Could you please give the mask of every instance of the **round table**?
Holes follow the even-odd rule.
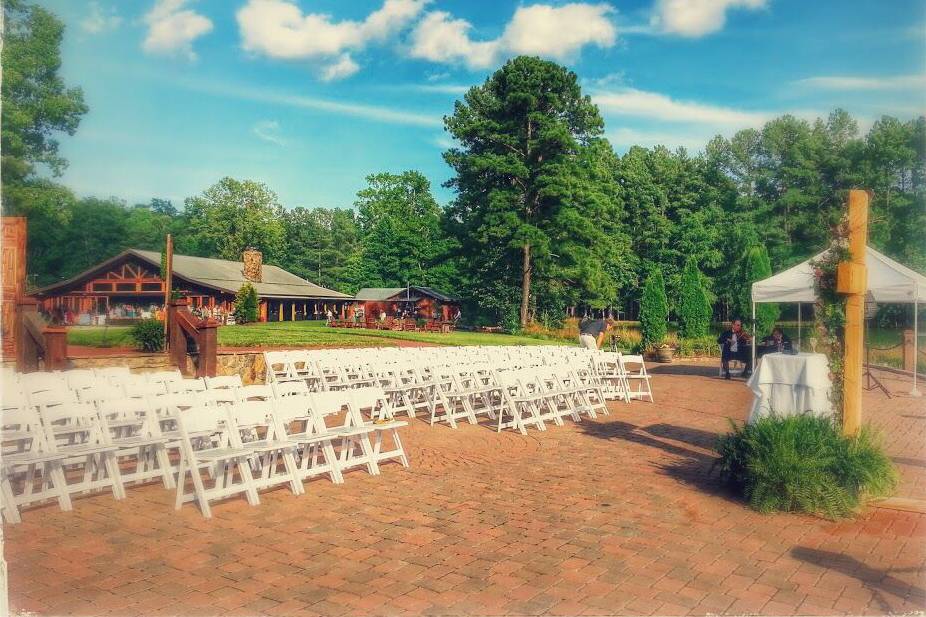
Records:
[[[824,354],[803,352],[796,354],[774,353],[764,355],[747,383],[755,397],[747,422],[752,423],[763,417],[770,416],[782,417],[805,413],[810,413],[823,417],[834,417],[832,403],[830,399],[831,383],[829,377],[829,367],[827,358]]]

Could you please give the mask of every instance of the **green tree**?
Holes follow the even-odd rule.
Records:
[[[645,281],[641,303],[640,317],[643,348],[649,348],[660,344],[665,340],[667,333],[667,324],[669,309],[665,288],[664,278],[662,272],[659,268],[654,268]]]
[[[399,287],[409,283],[433,286],[446,289],[453,272],[448,272],[447,243],[441,224],[442,211],[431,194],[429,181],[418,171],[408,171],[401,174],[379,173],[366,177],[367,187],[358,192],[355,204],[362,242],[359,270],[370,279],[357,282],[363,286]]]
[[[603,123],[596,107],[587,96],[583,96],[575,74],[554,63],[531,57],[519,57],[509,61],[482,85],[471,88],[462,101],[456,101],[453,115],[445,118],[445,127],[460,145],[445,152],[444,158],[457,174],[447,184],[458,192],[449,214],[454,221],[463,254],[474,258],[468,259],[468,267],[478,274],[476,280],[480,297],[501,287],[520,286],[519,322],[523,327],[528,321],[535,264],[559,254],[550,229],[564,209],[576,209],[575,216],[582,216],[574,203],[566,199],[569,176],[580,147],[602,132]],[[483,270],[485,259],[493,262],[494,270]],[[513,294],[506,292],[502,297],[507,300]]]
[[[749,248],[742,258],[743,278],[748,283],[744,288],[739,307],[742,315],[746,316],[751,314],[752,305],[751,296],[751,283],[767,278],[773,274],[768,253],[764,245],[760,244]],[[771,331],[780,314],[778,305],[773,303],[761,303],[756,305],[756,334],[760,337],[768,335]]]
[[[258,320],[259,300],[256,290],[250,283],[244,283],[236,294],[233,313],[235,317],[236,323],[241,324],[256,322]]]
[[[360,235],[353,210],[337,208],[333,209],[319,208],[309,209],[298,207],[284,213],[284,221],[286,232],[286,249],[279,262],[283,267],[322,286],[347,292],[347,267],[352,256],[360,250]]]
[[[89,110],[84,103],[81,88],[67,88],[59,75],[61,60],[60,49],[64,31],[63,23],[46,9],[21,0],[7,0],[3,3],[2,92],[2,106],[0,140],[2,152],[2,180],[4,187],[20,183],[32,176],[38,163],[45,166],[55,175],[60,175],[67,163],[58,153],[58,143],[54,136],[60,131],[73,136],[83,115]]]
[[[687,338],[701,337],[708,334],[712,312],[712,308],[703,284],[703,276],[694,257],[690,257],[686,263],[681,282],[681,290],[678,303],[678,313],[680,324],[680,335]]]
[[[244,249],[250,246],[262,251],[265,261],[272,262],[283,257],[286,241],[286,231],[283,219],[283,211],[276,194],[263,184],[248,180],[240,181],[226,176],[202,194],[185,200],[184,221],[187,231],[178,241],[178,252],[234,260],[239,260]]]

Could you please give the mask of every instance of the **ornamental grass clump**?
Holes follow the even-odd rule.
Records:
[[[765,513],[780,511],[814,514],[833,519],[853,515],[867,499],[888,496],[896,487],[898,476],[894,467],[869,428],[864,428],[855,436],[845,437],[831,420],[805,415],[783,418],[768,417],[741,427],[734,425],[732,432],[719,438],[715,448],[721,457],[714,463],[722,478],[748,501],[753,509]]]

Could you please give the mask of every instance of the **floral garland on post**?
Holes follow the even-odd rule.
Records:
[[[842,423],[843,405],[845,318],[846,297],[837,292],[837,270],[839,263],[851,260],[848,242],[849,234],[848,221],[845,217],[834,230],[834,237],[827,252],[818,259],[811,262],[815,279],[816,298],[815,307],[815,328],[818,341],[827,355],[832,389],[831,398],[838,422]],[[816,346],[812,340],[812,346]]]

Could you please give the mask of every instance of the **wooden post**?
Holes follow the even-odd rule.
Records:
[[[166,271],[164,310],[164,323],[165,345],[169,350],[170,346],[169,333],[170,310],[172,287],[172,270],[173,248],[172,234],[167,234],[165,244],[166,261],[165,266]]]
[[[869,193],[863,190],[854,189],[849,191],[848,215],[850,263],[841,265],[838,274],[839,279],[837,289],[847,294],[845,334],[843,398],[843,430],[845,435],[855,435],[861,427],[861,408],[862,392],[864,312],[865,298],[867,287],[867,273],[865,265],[868,225]],[[847,275],[851,281],[843,280]]]
[[[199,331],[199,362],[196,377],[215,377],[217,373],[217,329],[218,323],[210,318],[202,322]]]

